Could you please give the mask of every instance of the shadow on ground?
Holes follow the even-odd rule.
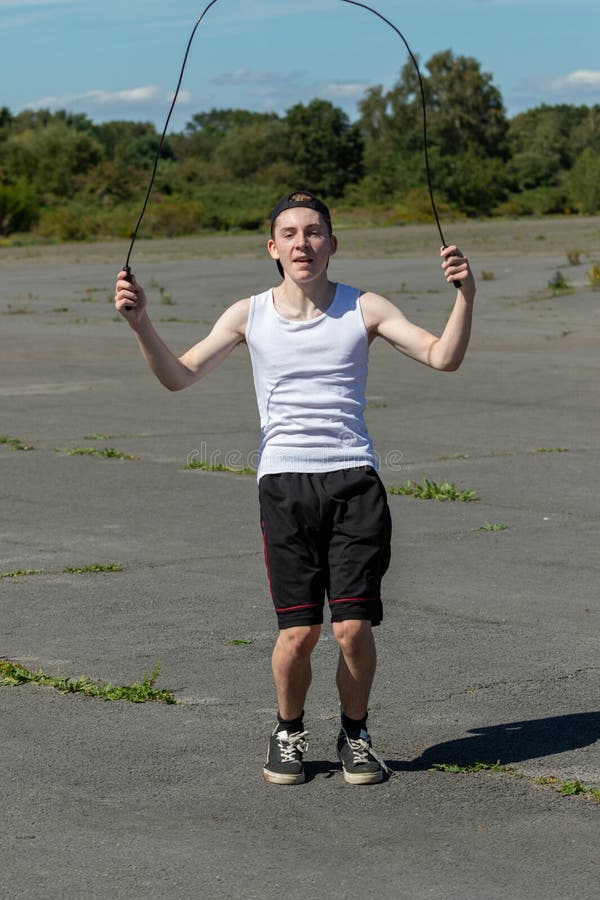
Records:
[[[429,747],[417,758],[411,761],[395,760],[389,763],[395,771],[417,771],[429,769],[435,764],[452,764],[466,766],[478,763],[500,764],[504,765],[557,754],[592,744],[600,738],[600,712],[589,712],[505,723],[471,730],[468,737],[448,741]]]
[[[505,723],[471,730],[468,737],[440,743],[428,748],[415,760],[385,759],[392,773],[429,770],[436,764],[468,766],[478,763],[507,765],[512,763],[554,755],[593,744],[600,739],[600,711]],[[328,760],[305,760],[306,782],[318,777],[332,778],[340,769],[340,763]]]

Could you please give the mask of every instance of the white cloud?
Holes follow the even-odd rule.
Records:
[[[600,89],[600,70],[593,70],[579,69],[556,78],[542,77],[532,77],[520,83],[517,87],[518,92],[541,96],[549,97],[575,98],[595,92],[596,94]]]
[[[327,84],[321,86],[319,95],[327,99],[344,101],[360,99],[371,85],[367,83],[359,82],[335,82]]]
[[[304,73],[299,71],[286,74],[271,72],[267,70],[258,69],[240,68],[240,69],[224,72],[211,79],[212,83],[222,85],[238,85],[243,84],[266,85],[287,85],[299,81],[305,77]]]
[[[569,92],[573,90],[600,90],[600,70],[576,70],[560,78],[554,79],[546,84],[552,90],[559,92]]]
[[[172,101],[173,93],[165,93],[155,86],[149,85],[115,91],[96,90],[59,96],[47,96],[27,103],[27,108],[31,109],[68,107],[74,104],[84,104],[92,106],[123,105],[137,105],[141,106],[161,102]],[[191,93],[188,91],[179,91],[178,102],[191,102]]]

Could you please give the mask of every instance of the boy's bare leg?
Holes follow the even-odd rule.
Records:
[[[299,718],[302,714],[312,675],[311,662],[311,654],[319,638],[321,625],[299,626],[281,630],[274,648],[272,658],[272,669],[276,690],[279,716],[287,721]]]
[[[369,784],[381,782],[388,769],[384,761],[373,749],[366,725],[369,697],[376,666],[376,652],[371,623],[367,621],[352,620],[332,624],[340,649],[336,679],[342,708],[342,721],[336,749],[342,766],[345,781],[352,784]]]
[[[376,667],[376,649],[370,621],[354,620],[333,623],[333,631],[340,649],[336,679],[342,709],[346,715],[355,720],[359,720],[366,716],[369,698]]]

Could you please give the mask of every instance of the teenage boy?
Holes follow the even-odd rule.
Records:
[[[160,382],[172,392],[186,388],[216,368],[239,345],[247,343],[251,359],[261,423],[258,476],[260,511],[269,584],[280,628],[271,661],[278,706],[278,720],[271,736],[263,775],[269,783],[294,784],[304,781],[303,755],[308,747],[302,714],[311,679],[311,654],[320,636],[325,594],[329,602],[333,633],[340,648],[336,679],[341,706],[341,725],[336,749],[347,782],[360,784],[381,782],[387,767],[373,748],[367,729],[368,701],[377,661],[372,630],[382,619],[381,580],[389,561],[390,519],[385,490],[376,471],[377,460],[363,419],[369,344],[380,336],[402,353],[436,369],[454,371],[461,365],[469,341],[475,285],[468,261],[454,245],[440,250],[445,280],[460,283],[452,310],[440,338],[413,324],[385,297],[328,280],[328,261],[338,248],[327,206],[309,191],[297,191],[283,198],[271,213],[271,235],[266,247],[283,279],[275,288],[233,304],[219,318],[209,335],[179,357],[171,352],[151,325],[144,291],[134,278],[130,284],[121,271],[116,282],[115,306],[134,330],[142,353]]]

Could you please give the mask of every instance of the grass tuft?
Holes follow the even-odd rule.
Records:
[[[29,451],[34,449],[34,447],[23,442],[18,438],[5,435],[0,435],[0,444],[11,446],[15,450],[25,451]]]
[[[229,472],[237,474],[241,474],[256,475],[256,469],[244,466],[236,467],[220,463],[211,463],[200,461],[192,460],[183,467],[185,470],[197,470],[221,472]]]
[[[593,287],[600,287],[600,264],[594,263],[587,273],[589,284]]]
[[[156,664],[151,674],[145,673],[141,683],[135,682],[130,685],[113,685],[109,682],[99,683],[91,681],[85,676],[75,679],[48,675],[40,671],[34,672],[19,664],[5,660],[0,660],[0,686],[12,687],[32,683],[50,687],[62,693],[78,693],[87,697],[101,699],[105,701],[124,700],[134,703],[142,703],[152,701],[158,701],[170,704],[178,703],[171,691],[160,689],[156,690],[154,686],[160,672],[160,663]]]
[[[25,570],[17,569],[12,571],[0,572],[0,579],[7,578],[11,578],[43,574],[43,570]]]
[[[78,567],[67,567],[60,570],[63,573],[74,574],[93,573],[116,572],[123,571],[123,565],[119,563],[111,563],[107,564],[91,564]],[[51,570],[24,570],[18,569],[13,571],[0,572],[0,578],[11,578],[34,575],[51,574],[56,574]]]
[[[555,775],[532,777],[520,772],[513,767],[502,765],[499,760],[494,763],[478,762],[467,765],[462,765],[454,763],[436,763],[431,766],[431,770],[441,771],[452,774],[469,774],[486,771],[509,775],[514,778],[526,779],[539,786],[550,786],[563,796],[582,796],[600,803],[600,788],[583,784],[578,780],[561,782]]]
[[[501,765],[499,760],[494,763],[478,762],[468,765],[463,765],[447,763],[438,763],[431,766],[431,770],[441,771],[453,774],[469,774],[482,771],[490,771],[502,773],[512,773],[514,770],[510,767]]]
[[[507,530],[508,528],[507,524],[497,523],[485,523],[474,531],[490,532],[494,532],[498,531]]]
[[[432,499],[440,501],[454,501],[471,502],[479,499],[477,495],[474,491],[466,489],[461,491],[454,485],[448,482],[438,483],[425,479],[424,486],[409,480],[403,485],[392,485],[387,488],[388,493],[395,495],[410,495],[419,499]]]
[[[55,448],[55,452],[63,452],[70,456],[77,455],[81,455],[94,456],[109,459],[132,460],[138,460],[139,457],[131,454],[127,454],[114,448],[110,447],[99,448],[93,447],[77,447],[72,449],[66,448]]]
[[[561,293],[570,290],[570,286],[563,274],[560,270],[556,270],[555,274],[548,281],[548,288],[555,293]]]

